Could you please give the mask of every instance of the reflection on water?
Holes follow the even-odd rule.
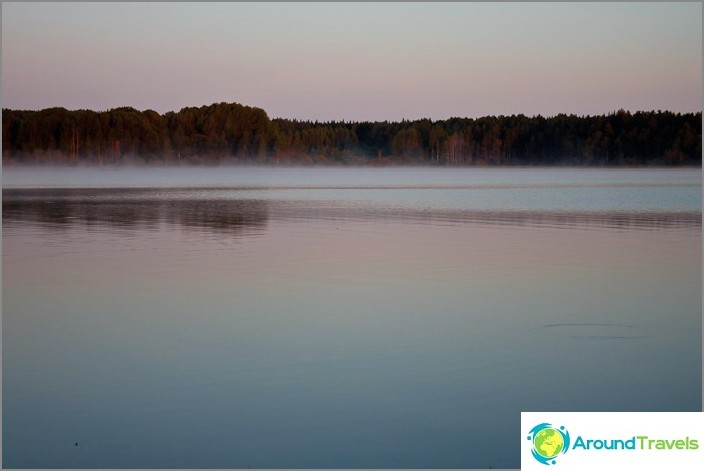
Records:
[[[518,468],[520,452],[505,441],[518,433],[521,410],[688,411],[701,409],[701,213],[686,187],[668,186],[667,205],[647,204],[626,210],[616,201],[605,207],[581,202],[581,210],[570,210],[558,201],[576,200],[571,188],[552,189],[558,202],[544,207],[472,199],[477,194],[407,190],[409,198],[386,189],[334,194],[319,190],[243,190],[239,188],[3,189],[3,467],[136,468]]]
[[[28,220],[59,227],[70,224],[107,225],[113,227],[142,229],[155,228],[161,223],[177,224],[187,228],[199,228],[228,233],[263,230],[270,217],[281,219],[347,219],[370,220],[388,218],[429,223],[474,223],[520,225],[552,225],[565,226],[576,225],[612,228],[652,229],[674,227],[701,227],[701,211],[600,211],[588,210],[576,211],[493,209],[434,209],[375,204],[347,199],[314,201],[300,200],[265,200],[242,198],[240,193],[206,189],[176,190],[154,189],[11,189],[3,191],[3,221],[7,223]]]
[[[199,229],[224,233],[228,235],[257,233],[265,229],[268,217],[267,202],[255,200],[227,200],[213,201],[205,199],[171,199],[159,195],[159,191],[144,192],[118,191],[42,190],[3,190],[3,222],[8,223],[32,221],[60,229],[73,224],[129,229],[155,229],[162,223],[179,225],[187,229]]]

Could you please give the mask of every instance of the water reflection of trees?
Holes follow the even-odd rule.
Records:
[[[697,228],[701,227],[701,213],[693,212],[640,212],[618,211],[609,212],[587,211],[486,211],[464,212],[459,215],[451,213],[435,217],[440,220],[472,222],[499,225],[524,226],[579,227],[587,227],[623,230],[686,228],[690,227]]]
[[[193,230],[241,235],[262,232],[270,219],[294,221],[337,220],[342,219],[362,221],[380,220],[429,224],[483,224],[517,226],[536,226],[587,227],[619,229],[701,228],[701,212],[662,212],[624,211],[597,212],[585,211],[452,210],[392,207],[381,205],[353,204],[343,201],[308,201],[233,199],[224,198],[214,199],[208,191],[197,190],[119,189],[35,189],[31,190],[5,189],[3,193],[3,223],[29,221],[59,229],[78,224],[96,228],[153,229],[165,224]]]
[[[692,211],[669,212],[647,211],[545,211],[513,210],[467,210],[404,208],[394,207],[362,207],[338,206],[333,203],[312,205],[308,202],[275,203],[269,206],[269,214],[272,219],[313,220],[327,220],[348,219],[362,221],[395,221],[399,222],[442,225],[465,224],[475,224],[517,226],[585,227],[622,230],[644,230],[682,228],[700,229],[702,221],[701,213]]]
[[[157,229],[163,224],[179,226],[186,229],[240,235],[261,232],[265,229],[269,218],[266,201],[256,200],[242,200],[174,199],[159,196],[156,191],[134,190],[3,190],[3,223],[28,221],[59,229],[79,225],[98,228],[128,229]]]

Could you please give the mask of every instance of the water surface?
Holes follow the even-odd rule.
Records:
[[[3,176],[3,467],[135,468],[518,468],[520,410],[616,411],[701,411],[701,174],[699,170],[456,169],[147,169],[131,170],[53,169],[41,171],[7,168]]]

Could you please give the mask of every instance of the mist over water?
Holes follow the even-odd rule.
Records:
[[[173,467],[218,468],[518,468],[520,451],[509,444],[519,429],[520,410],[627,411],[701,410],[701,170],[461,169],[288,169],[224,167],[145,169],[3,169],[3,463],[4,467],[125,468]]]
[[[701,169],[632,169],[556,168],[483,168],[393,167],[378,168],[360,167],[304,167],[224,166],[169,166],[61,167],[12,166],[3,168],[3,187],[101,188],[130,187],[242,187],[278,186],[317,187],[386,187],[411,186],[432,187],[472,186],[487,187],[499,185],[519,186],[523,184],[532,186],[611,185],[621,186],[636,185],[701,185]]]

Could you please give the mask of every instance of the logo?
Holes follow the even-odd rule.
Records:
[[[570,435],[563,425],[556,429],[549,423],[541,423],[530,430],[530,435],[526,438],[533,443],[531,451],[534,458],[539,462],[545,465],[556,464],[556,459],[558,455],[566,453],[569,449],[570,443]]]
[[[536,471],[556,469],[588,471],[602,469],[644,469],[654,464],[674,469],[700,469],[704,459],[704,412],[521,412],[521,431],[516,437],[520,442],[521,469]],[[563,423],[570,427],[568,432]]]

